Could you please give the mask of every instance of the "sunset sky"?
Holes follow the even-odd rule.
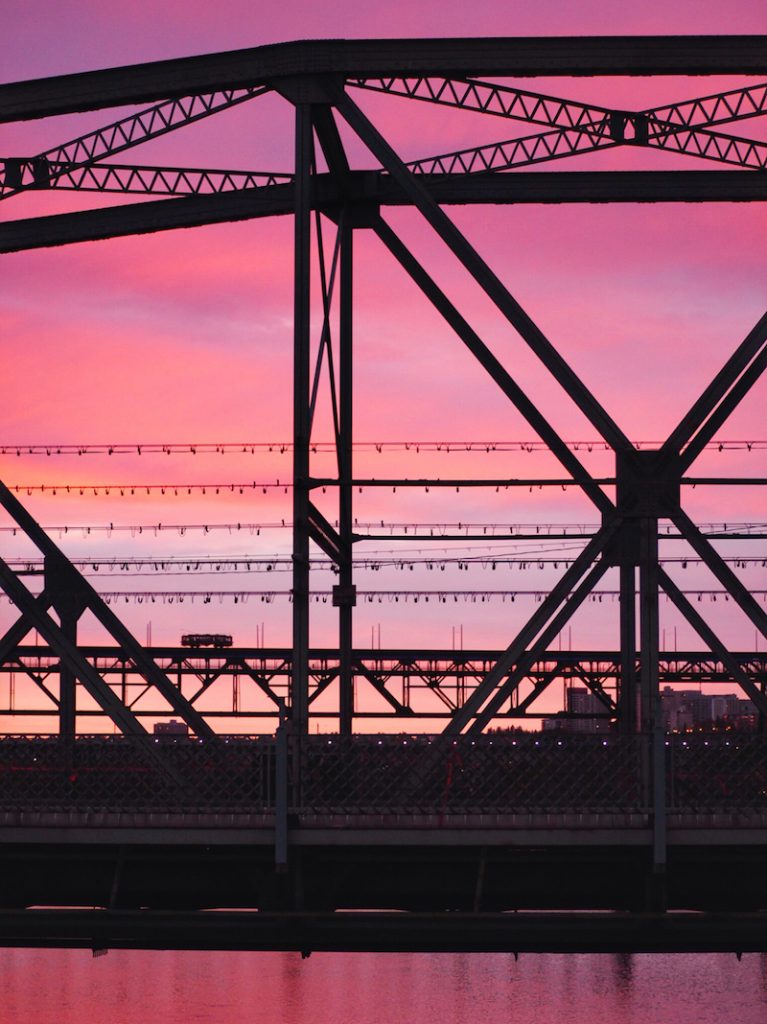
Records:
[[[291,436],[292,220],[279,218],[5,255],[0,285],[5,387],[0,445],[272,443],[274,451],[122,455],[0,455],[0,475],[44,526],[59,527],[51,533],[70,556],[104,561],[94,582],[102,591],[287,591],[291,577],[276,563],[272,573],[180,570],[181,577],[108,571],[108,559],[283,558],[290,549],[289,453],[278,450]],[[661,442],[767,308],[764,243],[767,214],[758,204],[457,207],[447,212],[633,441]],[[546,35],[767,33],[767,8],[762,0],[684,0],[671,4],[545,0],[529,5],[436,3],[362,5],[356,2],[176,4],[28,3],[6,0],[0,77],[6,82],[303,38]],[[507,442],[536,440],[534,434],[374,237],[358,231],[355,243],[355,431],[358,442]],[[434,565],[359,571],[359,590],[544,590],[562,570],[537,559],[573,556],[562,544],[442,546],[424,528],[424,542],[407,547],[372,540],[357,556],[432,558]],[[292,172],[291,106],[268,95],[115,158],[117,162]],[[409,210],[385,214],[567,441],[595,441],[595,433],[430,230]],[[596,523],[589,502],[572,488],[562,491],[365,492],[354,496],[360,523]],[[535,602],[534,595],[510,604],[501,600],[361,601],[355,641],[367,646],[380,625],[382,646],[449,645],[462,625],[465,647],[505,647]],[[238,642],[279,644],[290,643],[290,604],[253,595],[246,600],[120,601],[119,612],[143,641],[150,622],[154,643],[175,643],[182,631],[226,631]],[[353,96],[406,160],[532,132],[510,122],[355,91]],[[354,457],[357,476],[564,476],[554,459],[536,452],[359,451]],[[540,92],[634,110],[744,85],[747,79],[534,79],[513,83]],[[28,156],[128,113],[123,108],[0,127],[0,156]],[[700,488],[685,496],[686,508],[697,522],[754,522],[766,519],[761,488]],[[553,169],[709,168],[713,165],[630,149],[578,158]],[[54,191],[12,198],[0,208],[3,219],[63,212],[122,200]],[[607,596],[598,610],[585,605],[562,643],[611,646],[617,642],[617,604]],[[756,449],[706,453],[693,473],[764,476],[767,454]],[[719,434],[723,440],[765,441],[764,379]],[[755,632],[749,622],[704,600],[712,622],[735,647],[752,648]],[[312,613],[315,644],[333,644],[336,620],[320,596]],[[699,647],[691,630],[662,605],[665,643]],[[690,590],[719,589],[707,573],[691,565],[672,574]],[[767,572],[761,562],[738,569],[752,591],[767,590]],[[7,559],[35,554],[31,546],[2,531],[0,547]],[[580,454],[595,474],[612,474],[614,465],[600,450]],[[762,118],[731,127],[734,133],[767,141]],[[375,167],[375,160],[345,132],[355,167]],[[721,549],[729,556],[766,556],[763,542]],[[325,399],[313,437],[319,442],[331,439]],[[473,558],[471,569],[438,565],[443,556]],[[320,570],[313,585],[329,591],[334,576]],[[528,568],[492,561],[529,554]],[[317,498],[329,519],[336,517],[330,494]],[[0,601],[0,630],[16,616]],[[140,485],[166,485],[165,495],[140,493]],[[316,475],[333,472],[327,456],[314,464]],[[333,225],[324,222],[326,248],[332,249]],[[256,481],[281,487],[228,489]]]

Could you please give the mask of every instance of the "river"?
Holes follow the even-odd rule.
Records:
[[[288,1024],[544,1024],[763,1024],[767,1017],[767,954],[745,954],[739,962],[734,955],[521,955],[518,961],[506,954],[314,954],[304,961],[295,953],[113,951],[95,958],[85,950],[0,950],[0,1024],[230,1024],[269,1022]]]

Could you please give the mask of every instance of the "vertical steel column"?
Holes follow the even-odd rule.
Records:
[[[666,837],[665,758],[665,740],[659,686],[659,601],[658,522],[656,517],[643,517],[640,522],[640,628],[641,666],[640,670],[642,731],[645,740],[646,762],[649,768],[653,834],[652,869],[648,897],[654,909],[663,909],[665,901]]]
[[[68,744],[73,743],[76,735],[76,675],[68,665],[61,660],[59,670],[60,689],[59,696],[59,737]],[[77,642],[77,625],[79,616],[74,610],[59,610],[60,628],[66,639],[76,646]]]
[[[636,574],[635,565],[626,563],[620,565],[620,689],[618,697],[618,728],[623,735],[634,735],[637,731],[637,717],[636,638]]]
[[[288,725],[286,721],[284,704],[280,701],[279,716],[279,723],[276,730],[275,740],[275,866],[277,871],[282,872],[287,869],[288,855],[288,821],[289,799],[289,748]]]
[[[291,708],[296,735],[299,739],[308,732],[309,570],[310,382],[311,179],[312,135],[311,105],[299,102],[296,106],[295,151],[294,293],[294,392],[293,401],[294,435],[293,481],[292,664]]]
[[[346,214],[342,214],[339,226],[341,237],[340,259],[339,404],[338,466],[341,483],[339,489],[339,528],[341,555],[339,566],[339,730],[342,735],[350,735],[353,730],[354,698],[352,658],[353,642],[353,611],[355,604],[352,559],[352,497],[353,459],[352,455],[353,427],[353,232]]]

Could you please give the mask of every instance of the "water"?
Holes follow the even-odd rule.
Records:
[[[518,962],[506,954],[316,954],[304,961],[295,953],[240,953],[112,951],[96,959],[84,950],[0,950],[0,1024],[149,1024],[277,1022],[281,1024],[543,1024],[762,1024],[767,1018],[767,954],[745,954],[740,962],[732,955],[522,955]]]

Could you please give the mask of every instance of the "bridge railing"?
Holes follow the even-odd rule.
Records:
[[[666,778],[667,806],[670,811],[703,813],[723,811],[754,810],[767,811],[767,736],[733,732],[674,736],[666,739]]]
[[[54,737],[5,737],[0,740],[0,807],[7,809],[84,809],[154,810],[240,808],[268,810],[274,807],[275,753],[273,738],[228,738],[214,745],[187,738],[156,740],[155,754],[127,736],[81,737],[71,744]]]
[[[584,736],[549,737],[544,734],[519,734],[512,737],[485,737],[479,740],[420,737],[369,737],[330,738],[307,745],[301,775],[301,802],[304,807],[330,812],[369,813],[397,812],[439,814],[504,813],[520,811],[553,811],[579,809],[632,811],[643,807],[640,739],[636,738]]]
[[[446,815],[539,812],[650,813],[649,745],[639,736],[516,733],[484,736],[478,739],[394,735],[314,736],[286,744],[282,755],[273,737],[229,737],[213,744],[185,737],[159,739],[151,750],[126,737],[80,737],[72,744],[55,737],[0,737],[0,810],[60,809],[237,811],[272,814],[276,807],[278,757],[287,757],[288,809],[299,814],[411,814]],[[742,733],[666,737],[666,806],[670,813],[767,811],[767,737]]]

